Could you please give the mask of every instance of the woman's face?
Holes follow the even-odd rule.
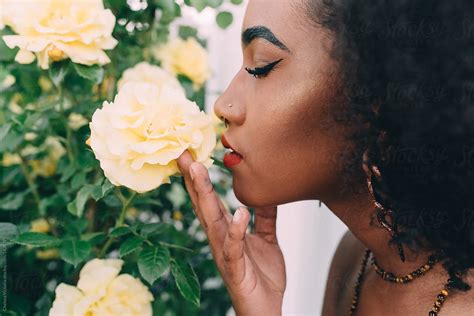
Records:
[[[236,196],[241,202],[250,207],[282,204],[298,200],[330,198],[340,186],[342,167],[341,161],[343,153],[347,153],[350,146],[344,139],[344,128],[331,119],[330,109],[337,103],[343,102],[336,62],[330,57],[332,40],[324,30],[314,25],[305,14],[304,0],[287,1],[249,0],[242,28],[243,64],[226,90],[215,103],[215,112],[218,117],[224,116],[228,122],[228,129],[224,135],[228,142],[244,159],[238,164],[230,167],[233,173],[233,185]],[[256,78],[244,68],[263,67],[282,59],[267,75]]]

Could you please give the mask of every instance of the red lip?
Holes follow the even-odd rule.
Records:
[[[237,152],[229,143],[225,137],[224,133],[221,137],[221,142],[224,147],[228,149],[232,149],[234,153],[236,153],[240,155],[241,157],[240,153]]]
[[[233,151],[225,154],[223,160],[225,167],[230,168],[238,164],[242,161],[243,158],[241,154],[236,151],[229,143],[225,137],[223,134],[221,137],[221,142],[225,148],[230,149]]]

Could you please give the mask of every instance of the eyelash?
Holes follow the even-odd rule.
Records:
[[[245,67],[245,69],[248,73],[252,75],[256,78],[260,78],[265,77],[272,71],[277,64],[283,60],[284,59],[280,59],[271,63],[270,63],[263,67],[259,67],[252,69]]]

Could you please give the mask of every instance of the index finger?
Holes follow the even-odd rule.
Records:
[[[190,196],[193,203],[193,208],[196,210],[198,202],[197,193],[194,188],[193,182],[189,174],[189,168],[192,163],[193,163],[193,159],[192,156],[188,150],[186,150],[177,158],[178,167],[184,179],[187,190]]]
[[[194,176],[194,187],[198,196],[198,207],[204,223],[204,227],[214,254],[215,259],[218,264],[222,264],[222,249],[225,237],[228,227],[228,223],[226,215],[221,209],[220,199],[215,191],[210,179],[207,168],[200,163],[194,162],[191,166]]]

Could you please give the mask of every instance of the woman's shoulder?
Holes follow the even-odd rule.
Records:
[[[355,280],[364,254],[365,248],[363,244],[348,230],[341,239],[337,247],[330,266],[326,286],[322,312],[322,316],[326,316],[341,315],[343,309],[349,308],[352,297],[352,292]]]

